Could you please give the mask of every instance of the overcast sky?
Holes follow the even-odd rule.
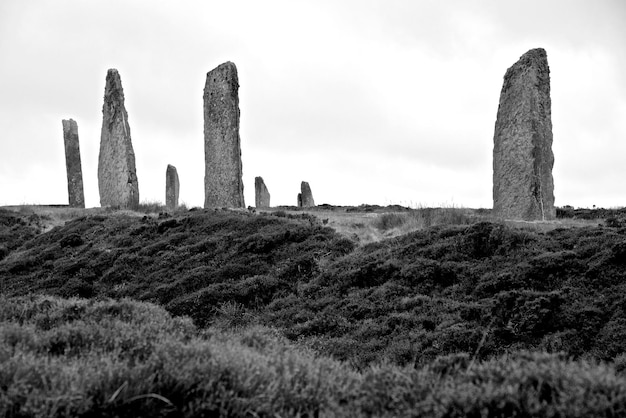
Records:
[[[0,205],[68,203],[62,120],[72,118],[78,123],[86,206],[99,206],[97,168],[106,70],[113,67],[120,71],[135,154],[141,201],[164,201],[166,164],[176,165],[180,180],[180,200],[191,207],[204,205],[203,91],[206,73],[227,60],[237,64],[240,85],[241,141],[246,205],[254,205],[254,176],[262,176],[271,194],[271,205],[295,205],[302,179],[310,183],[316,203],[428,206],[492,207],[492,159],[494,127],[503,75],[529,48],[546,48],[551,72],[555,205],[626,207],[626,0],[444,1],[440,0],[258,1],[54,0],[1,0],[0,5]]]

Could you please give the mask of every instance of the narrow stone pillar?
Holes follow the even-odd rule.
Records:
[[[135,163],[135,156],[132,145],[127,113],[124,104],[124,95],[119,73],[114,68],[107,71],[103,110],[103,120],[99,155],[98,174],[98,181],[101,206],[108,206],[136,210],[139,204],[139,191]]]
[[[66,166],[68,187],[69,207],[85,208],[82,170],[77,123],[72,119],[67,120],[62,120],[63,133],[65,150]]]
[[[255,177],[255,206],[258,208],[270,208],[270,194],[266,186],[262,177]]]
[[[176,167],[168,164],[166,171],[166,206],[169,210],[173,210],[177,208],[179,199],[179,179]]]
[[[315,204],[311,190],[310,186],[309,186],[308,182],[303,181],[301,184],[301,192],[299,196],[299,202],[302,204],[299,206],[306,207],[311,207],[315,206]]]
[[[235,64],[231,62],[227,62],[207,73],[206,82],[204,90],[204,128],[205,162],[205,208],[220,207],[245,208],[243,191],[242,166],[239,131],[240,119],[238,92],[239,88],[237,70]]]
[[[552,132],[550,88],[550,75],[546,51],[542,49],[532,49],[525,54],[505,73],[495,127],[493,158],[493,187],[494,215],[504,219],[547,220],[554,219],[556,215],[554,204],[554,187],[552,173],[554,158],[552,150],[553,137]]]
[[[298,193],[297,198],[297,207],[301,207],[303,206],[302,203],[302,193]]]

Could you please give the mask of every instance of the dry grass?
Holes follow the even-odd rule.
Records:
[[[426,208],[395,210],[388,210],[388,208],[381,208],[374,211],[356,211],[352,208],[335,207],[330,209],[317,207],[305,210],[267,209],[262,211],[273,212],[279,210],[289,213],[305,213],[315,216],[325,225],[332,228],[342,235],[362,244],[366,244],[403,235],[418,230],[437,225],[448,225],[469,224],[482,220],[487,220],[487,215],[482,215],[477,210],[462,208]]]
[[[545,232],[560,228],[571,228],[593,226],[604,223],[602,219],[558,219],[551,221],[537,221],[503,220],[493,217],[490,210],[455,207],[445,207],[433,208],[421,207],[416,209],[390,210],[383,208],[372,211],[356,211],[340,207],[326,208],[318,207],[304,210],[298,209],[276,208],[264,209],[263,212],[272,212],[281,211],[292,214],[305,213],[315,216],[322,222],[342,235],[351,239],[362,245],[395,237],[434,226],[445,225],[469,225],[480,221],[495,222],[501,222],[511,227],[536,231]]]

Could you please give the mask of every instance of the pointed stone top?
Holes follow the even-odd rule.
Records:
[[[504,76],[504,81],[502,91],[503,93],[511,88],[513,84],[520,82],[519,80],[530,78],[525,82],[528,86],[536,84],[545,86],[549,93],[549,77],[550,71],[547,59],[547,52],[542,48],[536,48],[528,51],[514,64],[507,70]]]
[[[235,83],[235,87],[238,87],[238,75],[236,65],[232,62],[228,61],[218,66],[212,70],[207,73],[206,85],[208,86],[210,83],[215,82],[219,79],[222,80],[228,80]]]
[[[166,175],[173,175],[178,176],[176,167],[172,165],[168,164],[166,170]]]
[[[522,58],[527,57],[543,58],[547,57],[547,54],[544,48],[535,48],[528,51],[523,55],[522,54]]]
[[[221,71],[227,70],[234,71],[236,72],[237,70],[236,66],[233,62],[229,61],[226,62],[219,65],[213,70],[212,71],[220,70]]]
[[[72,119],[68,119],[70,120],[63,119],[62,122],[62,126],[64,134],[67,132],[75,132],[77,135],[77,122]]]
[[[118,90],[123,90],[121,82],[121,78],[119,72],[115,69],[108,69],[106,79],[105,91]]]
[[[547,59],[547,55],[546,51],[542,48],[537,48],[530,50],[520,57],[520,59],[512,66],[507,70],[505,77],[518,73],[518,71],[525,68],[536,67],[541,70],[545,70],[549,72]]]

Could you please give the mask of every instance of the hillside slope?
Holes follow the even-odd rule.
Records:
[[[600,226],[551,230],[545,233],[488,222],[433,227],[395,238],[359,247],[310,216],[198,210],[162,218],[99,214],[77,218],[46,233],[35,234],[19,214],[2,216],[17,218],[0,236],[21,235],[19,245],[0,242],[7,249],[0,263],[1,291],[6,297],[38,293],[67,297],[127,297],[159,304],[176,315],[189,315],[199,327],[259,324],[274,326],[294,342],[360,367],[384,360],[396,364],[424,364],[442,355],[467,355],[485,359],[518,349],[534,349],[596,359],[626,361],[626,229],[614,222],[615,227]]]

